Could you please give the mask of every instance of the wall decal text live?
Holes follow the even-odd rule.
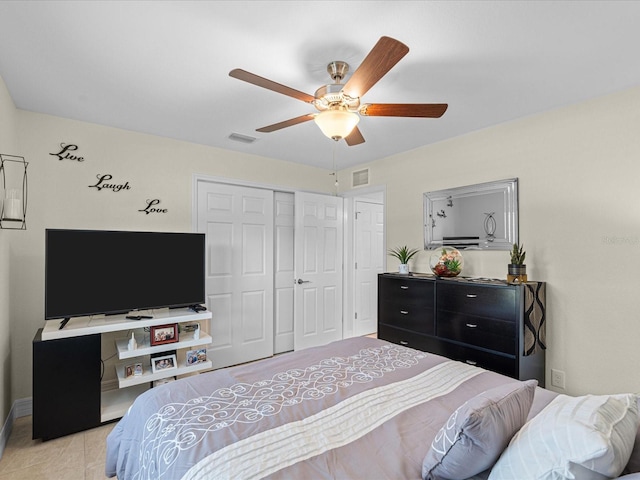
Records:
[[[95,176],[98,178],[98,182],[94,185],[90,185],[89,188],[96,188],[99,192],[103,189],[110,189],[114,192],[119,192],[123,190],[130,190],[131,188],[127,180],[124,184],[120,183],[106,183],[113,179],[112,175],[108,174],[103,175],[99,174]]]
[[[153,213],[167,213],[168,211],[167,209],[157,208],[155,207],[160,203],[160,199],[154,199],[152,200],[146,199],[147,205],[144,209],[138,210],[139,212],[143,212],[148,215],[148,214]]]
[[[57,153],[49,153],[53,156],[57,156],[59,160],[65,160],[65,159],[78,161],[79,162],[84,162],[84,157],[73,155],[69,152],[74,152],[78,150],[78,146],[73,144],[68,144],[62,143],[60,144],[61,150]]]

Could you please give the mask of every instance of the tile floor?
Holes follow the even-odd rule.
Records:
[[[106,478],[104,472],[106,449],[106,438],[116,424],[112,423],[97,428],[45,442],[38,440],[32,440],[32,416],[19,417],[15,422],[10,436],[0,461],[0,480],[102,480]]]

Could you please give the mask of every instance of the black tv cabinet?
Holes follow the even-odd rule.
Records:
[[[211,369],[211,360],[193,365],[186,365],[186,353],[188,349],[206,346],[213,341],[208,333],[200,333],[196,339],[194,332],[183,333],[177,342],[151,346],[148,333],[144,339],[140,332],[146,328],[189,322],[208,322],[212,316],[210,311],[196,312],[185,309],[159,309],[149,312],[149,318],[138,320],[127,319],[125,315],[82,317],[72,318],[63,328],[59,328],[60,322],[48,320],[44,327],[38,330],[33,340],[33,438],[47,440],[96,427],[122,417],[138,395],[149,389],[154,381],[170,376],[178,376]],[[138,331],[138,346],[132,350],[128,350],[128,338],[114,337],[117,358],[115,368],[117,377],[102,384],[102,346],[104,334]],[[177,350],[177,368],[153,373],[149,360],[151,355]],[[124,367],[134,363],[144,363],[143,374],[135,376],[126,376]]]
[[[100,361],[101,339],[99,334],[45,341],[42,340],[42,329],[38,329],[33,341],[33,438],[48,440],[101,425],[100,402],[100,389],[101,365]]]

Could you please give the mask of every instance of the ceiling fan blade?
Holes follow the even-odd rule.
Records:
[[[380,116],[403,117],[411,117],[438,118],[442,116],[448,108],[448,104],[365,104],[360,109],[359,114],[366,116]]]
[[[349,146],[353,146],[364,143],[366,141],[365,140],[357,126],[356,126],[346,138],[345,136],[345,140],[348,145]]]
[[[235,69],[229,72],[229,76],[255,85],[261,87],[289,96],[307,103],[312,103],[315,99],[313,96],[278,83],[251,73],[241,69]]]
[[[281,122],[260,128],[255,131],[264,133],[268,133],[276,131],[284,128],[302,123],[313,119],[315,114],[308,114],[297,117]]]
[[[382,36],[350,78],[346,83],[342,91],[351,97],[361,97],[390,70],[400,60],[408,53],[409,49],[406,45],[390,37]]]

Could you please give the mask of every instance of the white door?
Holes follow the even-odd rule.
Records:
[[[197,182],[197,230],[206,234],[206,285],[207,307],[212,313],[211,327],[212,343],[208,354],[215,368],[237,364],[273,355],[273,203],[273,192],[268,190],[202,181]]]
[[[342,338],[342,314],[343,200],[339,197],[306,193],[295,193],[295,230],[294,265],[296,282],[294,288],[294,344],[296,350],[324,344]]]
[[[354,327],[354,336],[360,336],[377,332],[377,288],[378,274],[382,273],[384,268],[384,216],[382,204],[356,200],[355,205],[355,224],[354,241],[355,264]]]
[[[275,228],[275,247],[274,278],[275,303],[274,326],[274,354],[294,350],[294,345],[294,252],[294,193],[275,192],[274,218]]]

